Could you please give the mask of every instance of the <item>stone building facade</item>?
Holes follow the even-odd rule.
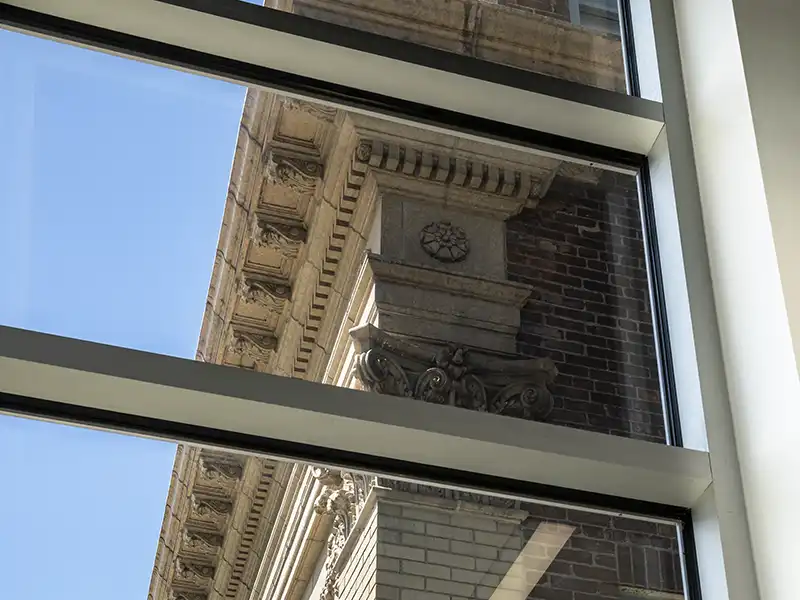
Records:
[[[335,109],[253,89],[247,94],[197,355],[199,360],[453,406],[660,442],[665,438],[636,181],[631,176]],[[523,600],[581,600],[637,597],[680,599],[682,586],[677,534],[674,526],[445,489],[182,445],[177,452],[148,600]],[[564,0],[381,2],[358,0],[298,0],[279,8],[610,89],[625,90],[620,37],[575,25],[574,3]],[[596,17],[600,1],[583,6]]]

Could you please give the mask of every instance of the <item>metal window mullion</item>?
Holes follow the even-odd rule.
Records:
[[[0,24],[92,45],[102,31],[109,40],[116,35],[116,42],[106,49],[173,64],[171,53],[183,54],[179,66],[245,83],[259,85],[352,108],[391,113],[394,102],[411,103],[423,112],[422,123],[434,124],[443,117],[444,127],[457,129],[470,119],[482,119],[488,122],[478,134],[496,137],[492,123],[592,145],[640,155],[646,154],[662,127],[662,112],[658,103],[372,34],[232,0],[205,2],[201,0],[63,0],[11,0],[0,4]],[[368,98],[367,106],[358,106],[362,95]],[[187,51],[199,53],[185,59]],[[414,120],[412,113],[399,116]]]
[[[668,320],[672,371],[674,376],[676,412],[684,446],[708,450],[714,476],[713,483],[691,508],[691,519],[687,519],[687,527],[691,527],[687,549],[688,593],[692,600],[700,598],[701,589],[705,599],[751,600],[759,597],[748,530],[724,368],[693,148],[673,3],[656,0],[630,0],[634,10],[634,34],[638,40],[652,40],[652,48],[637,46],[638,70],[649,78],[642,85],[651,97],[663,99],[665,127],[648,156],[653,209],[652,218],[658,233],[660,271],[663,276],[664,321]]]
[[[0,326],[0,411],[28,413],[58,420],[70,420],[69,415],[83,414],[88,425],[126,429],[147,434],[147,422],[159,422],[201,433],[199,443],[236,446],[234,438],[242,435],[251,440],[276,441],[317,449],[318,456],[349,455],[401,461],[409,464],[533,484],[673,506],[690,506],[711,483],[706,453],[540,423],[469,411],[193,361],[174,358]],[[93,415],[116,415],[116,425]]]

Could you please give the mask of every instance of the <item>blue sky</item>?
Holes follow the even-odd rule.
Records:
[[[187,358],[194,356],[219,229],[245,88],[0,30],[0,324],[20,327]],[[3,582],[0,596],[20,600],[146,600],[174,452],[175,445],[108,433],[0,416],[0,454],[6,489],[0,496],[0,570]]]

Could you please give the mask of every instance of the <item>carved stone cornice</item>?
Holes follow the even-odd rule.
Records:
[[[372,202],[382,189],[382,181],[395,189],[399,186],[426,199],[447,201],[448,206],[461,206],[468,210],[505,219],[517,213],[525,206],[533,206],[547,189],[562,161],[530,155],[527,169],[520,163],[487,158],[473,159],[462,158],[450,148],[427,141],[401,140],[385,140],[373,135],[363,138],[359,128],[355,127],[349,153],[345,158],[345,169],[330,164],[329,171],[343,173],[338,197],[331,201],[334,210],[327,222],[327,242],[317,246],[322,256],[309,256],[308,260],[314,264],[316,275],[312,292],[306,296],[305,318],[298,321],[303,330],[297,337],[297,347],[294,363],[294,375],[307,378],[324,319],[330,321],[340,318],[328,311],[336,279],[342,271],[349,277],[355,273],[360,256],[355,247],[364,247],[365,223],[356,220],[363,189],[370,189],[370,198],[364,197],[361,204]],[[393,175],[394,179],[381,179],[380,173]],[[347,253],[346,248],[350,239],[355,240]],[[295,307],[294,314],[303,313],[301,307]],[[447,142],[454,144],[456,138],[451,136]],[[515,284],[508,284],[507,289],[513,289]],[[361,215],[368,211],[361,206]]]
[[[407,284],[422,289],[436,290],[516,308],[522,308],[530,297],[533,290],[532,286],[515,282],[489,279],[427,266],[410,264],[385,258],[373,253],[369,253],[366,260],[375,282],[393,282]]]
[[[356,376],[367,391],[412,398],[423,401],[534,420],[544,420],[553,409],[553,398],[549,388],[558,373],[552,360],[542,358],[530,359],[513,358],[459,345],[411,342],[398,336],[391,336],[370,324],[350,330],[358,352],[355,362]]]
[[[422,195],[428,198],[461,206],[468,210],[500,215],[504,220],[516,214],[525,207],[535,207],[540,198],[547,192],[561,162],[549,158],[532,156],[526,165],[510,164],[501,160],[462,154],[448,148],[413,140],[375,139],[361,139],[356,149],[356,159],[375,169],[380,185]]]
[[[316,248],[320,255],[309,257],[309,261],[314,265],[315,280],[308,283],[312,293],[307,296],[307,305],[303,307],[295,307],[295,313],[306,313],[301,323],[302,332],[298,340],[298,345],[295,350],[293,373],[300,377],[306,377],[312,353],[315,347],[328,306],[335,281],[348,239],[353,235],[352,225],[357,209],[357,202],[365,184],[368,166],[361,158],[362,154],[356,141],[355,147],[351,147],[345,158],[347,167],[344,171],[337,198],[331,203],[333,210],[328,219],[317,224],[321,230],[318,235],[323,236]],[[290,352],[293,350],[285,347],[284,351]]]

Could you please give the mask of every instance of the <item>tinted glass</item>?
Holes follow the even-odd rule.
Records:
[[[679,527],[675,524],[555,505],[534,500],[455,490],[428,483],[418,483],[194,447],[169,443],[0,416],[0,452],[8,458],[4,472],[15,481],[15,493],[0,495],[4,589],[14,597],[38,600],[61,598],[140,600],[202,600],[221,597],[267,600],[286,598],[420,600],[594,600],[646,598],[684,599]],[[67,548],[42,576],[39,563],[29,560],[48,538]]]
[[[2,97],[0,151],[3,276],[10,290],[0,298],[0,324],[14,326],[160,353],[452,406],[664,443],[666,439],[639,198],[634,175],[332,108],[2,31],[2,59],[12,91]]]
[[[266,0],[265,6],[381,35],[517,68],[609,90],[625,93],[626,85],[619,11],[616,0],[434,0]]]

